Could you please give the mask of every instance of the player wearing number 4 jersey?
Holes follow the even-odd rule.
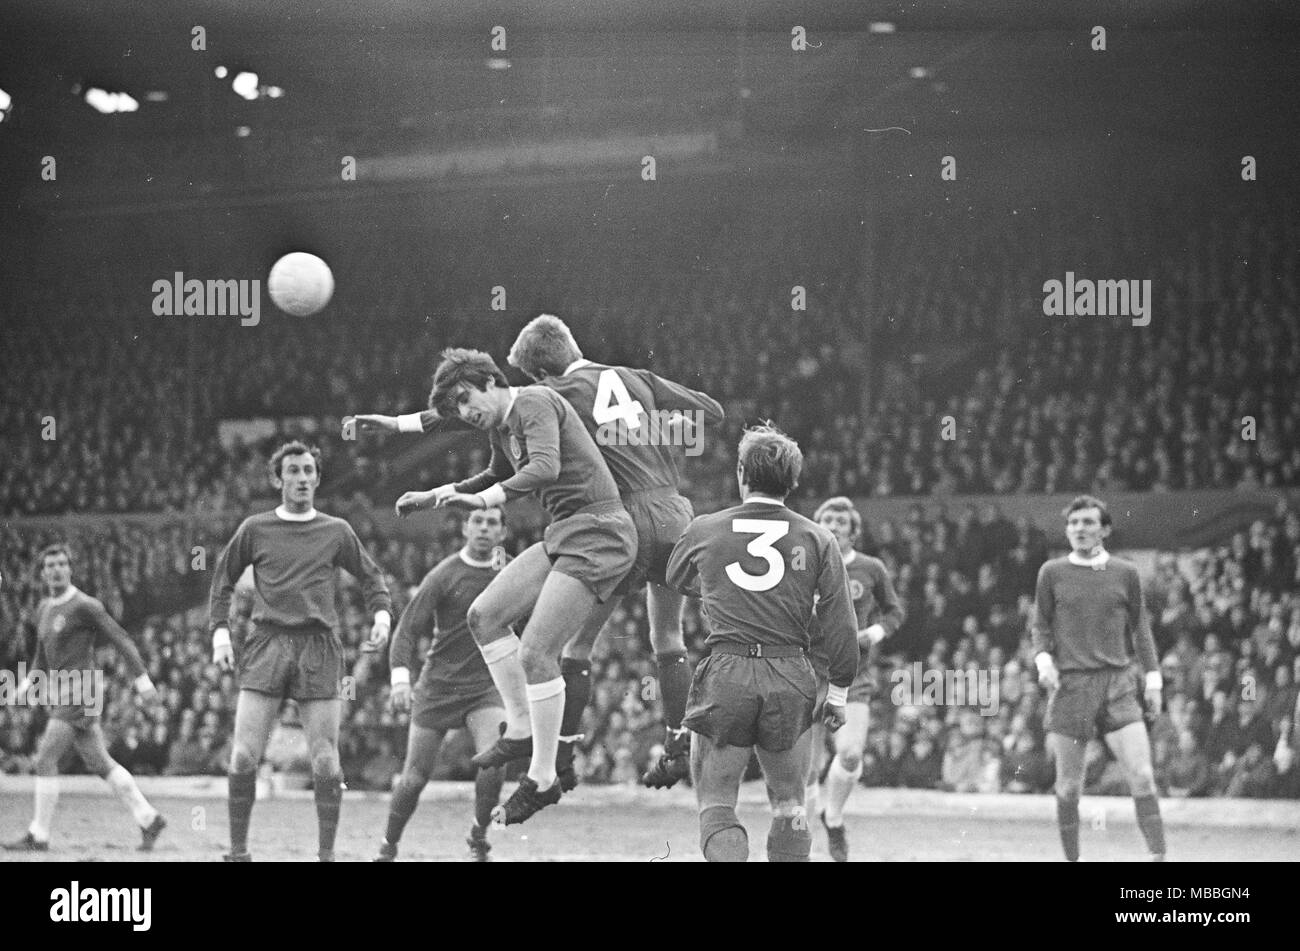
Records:
[[[784,498],[796,487],[803,457],[795,442],[767,425],[748,430],[741,439],[737,475],[743,504],[693,520],[670,556],[668,583],[683,593],[701,596],[711,630],[705,642],[711,651],[694,672],[684,724],[693,731],[692,771],[700,812],[701,848],[708,861],[746,861],[749,839],[735,812],[740,782],[754,748],[762,766],[774,815],[767,843],[768,861],[808,861],[812,843],[804,803],[804,782],[810,755],[810,730],[819,687],[807,654],[815,601],[828,658],[830,686],[824,708],[825,723],[832,732],[844,725],[846,695],[858,669],[857,624],[839,547],[830,532],[784,506]]]
[[[648,583],[647,600],[651,645],[655,655],[666,730],[664,753],[642,779],[646,787],[669,788],[689,773],[689,731],[682,727],[690,676],[681,624],[682,596],[665,586],[668,558],[694,514],[692,504],[679,493],[677,459],[682,446],[698,446],[704,425],[722,422],[723,407],[711,397],[641,369],[608,366],[585,360],[567,325],[554,315],[543,314],[526,324],[510,350],[509,362],[562,396],[572,405],[598,446],[638,531],[637,562],[615,594],[629,593]],[[570,764],[591,687],[590,650],[617,602],[612,599],[596,609],[564,650],[561,666],[566,688],[559,763]]]

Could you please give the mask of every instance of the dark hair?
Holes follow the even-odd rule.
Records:
[[[43,570],[46,557],[56,556],[61,554],[67,558],[70,568],[72,563],[72,555],[71,550],[67,544],[63,542],[57,542],[45,546],[40,552],[37,557],[36,564],[38,570]]]
[[[504,527],[507,522],[506,509],[502,506],[491,506],[485,509],[474,509],[466,512],[461,521],[462,527],[467,524],[470,517],[477,512],[488,512],[495,511],[499,512],[502,526]]]
[[[273,477],[280,478],[282,461],[287,455],[310,454],[315,462],[318,475],[322,472],[322,458],[320,450],[314,446],[310,446],[299,440],[293,440],[283,444],[274,452],[269,461],[269,467]]]
[[[534,379],[540,379],[545,375],[560,376],[575,361],[582,358],[582,354],[568,326],[558,317],[548,314],[541,314],[524,326],[513,344],[507,361]]]
[[[440,362],[435,371],[432,388],[429,397],[429,408],[437,412],[442,418],[455,418],[458,414],[456,399],[459,387],[463,384],[485,391],[490,380],[502,389],[508,386],[506,377],[491,357],[483,351],[463,348],[449,348],[440,353]]]
[[[861,534],[862,526],[862,517],[852,500],[844,496],[838,496],[825,500],[815,511],[813,520],[819,522],[823,514],[827,512],[845,512],[849,514],[851,520],[852,532],[856,536]]]
[[[770,423],[766,423],[745,429],[740,441],[738,451],[739,463],[744,469],[744,481],[751,491],[783,498],[797,487],[803,464],[803,455],[797,443]]]
[[[1111,527],[1112,519],[1109,511],[1104,502],[1092,495],[1083,494],[1075,497],[1063,511],[1063,516],[1068,519],[1069,515],[1076,511],[1088,508],[1098,508],[1100,517],[1100,522],[1103,527]]]

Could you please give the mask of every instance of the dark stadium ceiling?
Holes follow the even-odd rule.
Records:
[[[1300,3],[1245,0],[899,0],[597,0],[245,0],[5,0],[0,38],[0,85],[31,118],[24,125],[102,121],[70,94],[74,82],[127,91],[140,100],[149,89],[168,92],[167,105],[142,107],[121,129],[184,134],[218,125],[398,127],[413,116],[515,105],[527,108],[649,98],[692,104],[749,90],[750,122],[775,136],[798,136],[812,114],[821,128],[877,123],[920,124],[939,117],[953,134],[1139,123],[1178,129],[1221,130],[1256,116],[1293,118],[1294,85],[1275,81],[1276,64],[1294,60]],[[245,104],[225,86],[215,90],[212,69],[218,64],[257,72],[262,82],[284,88],[283,100]],[[1109,26],[1115,57],[1085,79],[1062,65],[1086,47],[1088,30],[1097,22]],[[493,75],[485,68],[488,31],[499,22],[509,30],[510,72]],[[826,43],[817,60],[789,57],[789,28],[796,22]],[[206,29],[207,51],[190,50],[190,30],[197,24]],[[869,34],[870,22],[894,23],[893,35]],[[908,81],[914,67],[928,68],[934,81]]]

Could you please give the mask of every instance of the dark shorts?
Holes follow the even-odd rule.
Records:
[[[1092,671],[1061,671],[1059,685],[1049,700],[1045,720],[1045,730],[1086,741],[1092,739],[1097,732],[1104,736],[1132,723],[1144,720],[1139,695],[1139,680],[1135,667],[1121,669],[1108,669]]]
[[[700,662],[693,675],[683,726],[709,737],[720,745],[748,747],[757,746],[769,752],[789,751],[812,724],[818,693],[817,679],[807,658],[802,656],[770,658],[713,653]]]
[[[618,587],[616,594],[626,594],[637,590],[648,581],[662,585],[666,583],[667,565],[673,549],[694,516],[692,503],[671,487],[632,492],[622,500],[635,526],[638,542],[636,558],[632,569]]]
[[[602,603],[608,600],[633,567],[637,551],[637,532],[631,517],[617,500],[590,505],[565,518],[553,522],[544,530],[543,545],[554,569],[583,582]]]
[[[291,629],[259,624],[249,635],[243,646],[238,680],[240,688],[299,701],[339,699],[342,668],[342,649],[340,641],[334,633],[323,628]]]
[[[422,676],[413,691],[412,723],[421,728],[445,732],[451,730],[465,727],[468,716],[477,710],[494,707],[504,709],[504,704],[498,691],[492,683],[462,686],[457,688],[445,683],[432,684]]]

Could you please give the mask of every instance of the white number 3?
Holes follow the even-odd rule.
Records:
[[[760,575],[750,575],[736,561],[726,566],[727,577],[735,584],[748,591],[759,592],[770,590],[783,579],[786,568],[781,553],[772,547],[772,543],[789,533],[789,521],[778,520],[737,518],[732,520],[732,531],[738,533],[759,535],[746,546],[748,554],[765,559],[768,563],[768,570]]]

